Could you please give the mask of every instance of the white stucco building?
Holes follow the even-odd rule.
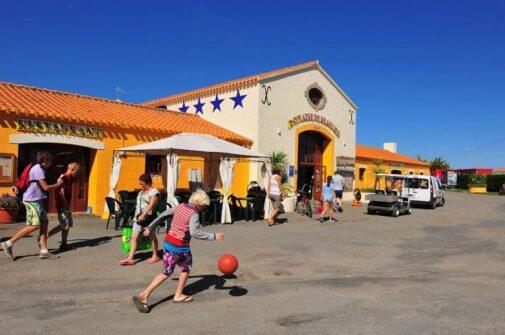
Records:
[[[252,149],[267,154],[273,151],[282,151],[288,154],[290,178],[295,186],[300,186],[315,175],[315,197],[324,177],[338,168],[348,179],[348,190],[352,189],[356,136],[356,106],[344,92],[316,61],[302,64],[213,85],[146,102],[143,105],[188,113],[198,114],[205,119],[249,138],[254,142]],[[256,163],[250,165],[250,180],[259,180],[259,168]]]

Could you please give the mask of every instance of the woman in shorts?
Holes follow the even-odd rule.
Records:
[[[152,187],[152,177],[148,174],[144,173],[139,178],[139,183],[141,190],[138,194],[136,202],[136,208],[133,223],[131,240],[130,245],[130,252],[128,258],[121,260],[119,265],[126,266],[135,265],[134,256],[136,250],[138,237],[142,233],[143,229],[149,225],[156,218],[156,214],[154,210],[160,195],[159,191],[156,188]],[[147,261],[152,264],[153,264],[161,260],[158,254],[158,241],[156,237],[155,231],[152,231],[149,237],[152,242],[152,257]]]
[[[333,214],[334,192],[334,187],[332,183],[332,177],[328,176],[325,183],[322,188],[321,200],[323,204],[323,210],[321,214],[320,221],[321,223],[324,222],[324,218],[328,215],[330,221],[333,220]]]
[[[279,213],[280,209],[280,205],[282,200],[281,196],[282,192],[281,170],[277,168],[272,170],[272,175],[269,180],[267,192],[267,197],[271,200],[273,207],[273,211],[271,215],[267,219],[269,226],[276,225],[275,220]]]

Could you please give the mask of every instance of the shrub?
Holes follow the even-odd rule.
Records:
[[[472,174],[470,177],[469,183],[468,186],[471,187],[486,187],[487,185],[487,176],[485,175]]]
[[[7,194],[2,194],[0,198],[0,209],[6,210],[7,211],[13,214],[17,214],[20,208],[20,204],[18,199],[14,196]]]
[[[489,175],[487,178],[487,190],[490,192],[499,192],[503,184],[505,184],[505,174],[500,174],[502,175]]]
[[[470,179],[472,175],[468,174],[461,174],[457,176],[457,183],[456,187],[459,189],[467,189],[470,182]]]

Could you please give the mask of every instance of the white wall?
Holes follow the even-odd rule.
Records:
[[[221,111],[217,110],[213,112],[213,106],[210,101],[215,99],[216,94],[200,96],[201,102],[205,103],[203,107],[203,114],[197,114],[206,120],[251,139],[254,143],[252,149],[257,151],[258,149],[258,98],[258,86],[248,87],[240,90],[240,95],[247,95],[243,101],[243,108],[238,106],[233,110],[234,101],[229,98],[236,95],[236,90],[219,94],[219,99],[225,99],[221,104]],[[190,107],[187,112],[194,115],[196,111],[194,105],[197,104],[198,98],[193,100],[185,101],[185,104]],[[178,108],[182,106],[182,101],[176,104],[167,106],[169,110],[178,111]]]
[[[356,125],[350,124],[350,115],[349,110],[356,110],[329,80],[317,68],[299,73],[277,79],[262,81],[259,86],[260,111],[259,116],[259,151],[269,153],[274,150],[281,150],[287,153],[291,164],[294,165],[296,148],[294,147],[296,126],[288,131],[288,121],[298,114],[312,113],[319,114],[332,121],[340,131],[340,138],[335,138],[334,159],[336,165],[336,156],[342,156],[355,157]],[[324,109],[317,111],[310,105],[305,96],[306,89],[316,82],[326,95],[327,101]],[[260,102],[264,97],[264,90],[261,85],[267,85],[272,88],[268,94],[271,105]],[[281,135],[276,135],[276,129],[281,129]],[[356,123],[356,113],[353,121]]]

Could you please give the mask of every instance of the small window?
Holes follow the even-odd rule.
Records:
[[[364,181],[364,176],[366,168],[360,168],[359,171],[359,179],[360,181]]]
[[[326,103],[326,97],[324,93],[320,87],[316,84],[313,84],[306,89],[305,95],[310,105],[315,109],[320,110],[324,108]]]
[[[147,154],[145,160],[145,173],[147,173],[151,175],[161,175],[162,171],[162,159],[166,156],[156,155],[151,155]]]
[[[311,88],[309,91],[309,98],[312,103],[317,106],[318,105],[320,104],[321,100],[323,97],[323,93],[317,88]]]

